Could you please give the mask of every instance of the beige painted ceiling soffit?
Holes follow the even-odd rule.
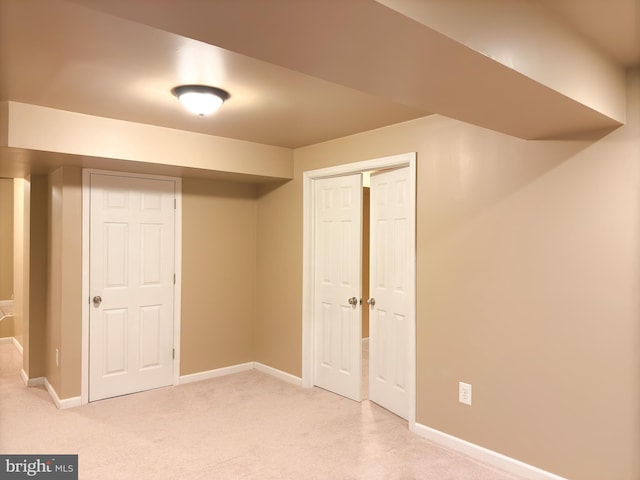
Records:
[[[293,178],[293,153],[291,149],[151,125],[89,115],[16,102],[1,102],[7,104],[8,132],[3,159],[9,163],[14,162],[23,170],[12,172],[16,176],[23,176],[30,168],[29,161],[33,158],[45,160],[41,166],[44,170],[55,163],[82,166],[140,171],[140,165],[154,165],[157,172],[170,171],[182,174],[204,174],[208,177],[230,179],[252,183],[284,182]],[[21,154],[22,164],[9,154],[17,152]],[[36,154],[43,151],[49,155]]]
[[[625,120],[626,71],[622,65],[610,58],[576,31],[571,28],[546,6],[535,0],[375,0],[402,14],[417,21],[522,74],[621,123]]]
[[[324,0],[282,1],[245,0],[238,2],[223,0],[183,0],[179,2],[168,0],[71,0],[84,6],[196,40],[408,106],[439,114],[526,139],[554,138],[567,134],[618,127],[625,121],[625,78],[623,69],[583,42],[542,6],[527,0],[498,1],[494,0],[365,0],[331,1]]]
[[[640,0],[532,0],[543,5],[556,14],[563,20],[570,24],[573,29],[616,61],[628,69],[640,68]]]
[[[111,118],[290,148],[296,148],[425,116],[430,112],[328,81],[198,40],[195,35],[184,35],[101,10],[109,8],[135,9],[138,5],[135,1],[76,2],[64,0],[0,0],[0,99]],[[188,114],[170,92],[176,85],[201,83],[220,87],[230,91],[231,97],[215,115],[201,118]],[[189,4],[176,1],[164,2],[160,0],[149,5],[151,15],[171,13],[176,6],[193,8],[210,5],[208,1]]]

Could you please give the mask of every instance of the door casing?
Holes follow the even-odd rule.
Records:
[[[409,269],[407,273],[409,277],[409,346],[408,386],[409,394],[409,406],[408,423],[410,431],[415,431],[416,413],[416,255],[416,152],[374,159],[304,172],[303,177],[303,300],[302,323],[302,385],[306,388],[313,387],[314,364],[314,310],[313,305],[315,269],[314,260],[314,218],[315,206],[313,182],[317,179],[358,173],[389,168],[410,167],[410,209],[412,213],[409,226],[409,236],[411,243],[409,250]]]
[[[180,340],[181,310],[181,293],[182,225],[182,182],[180,178],[163,176],[90,169],[83,169],[82,197],[83,207],[82,248],[82,348],[81,383],[81,404],[89,403],[89,319],[90,311],[89,270],[90,266],[89,245],[90,211],[90,174],[102,174],[125,177],[132,177],[170,181],[175,182],[175,193],[176,197],[174,242],[175,254],[175,296],[173,317],[174,319],[173,346],[175,353],[173,363],[173,385],[179,385],[180,369]]]

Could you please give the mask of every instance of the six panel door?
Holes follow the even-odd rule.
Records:
[[[93,173],[90,176],[90,248],[89,382],[89,401],[171,385],[173,381],[173,341],[174,279],[175,181]]]
[[[361,308],[359,304],[361,289],[362,181],[360,174],[316,180],[315,185],[315,245],[314,332],[314,384],[360,402],[361,356]]]
[[[409,220],[411,213],[409,198],[410,190],[409,168],[402,168],[394,170],[382,171],[371,175],[370,268],[370,295],[376,302],[370,307],[370,328],[369,399],[407,420],[409,410],[408,386],[409,356],[409,298],[408,294],[409,270]]]

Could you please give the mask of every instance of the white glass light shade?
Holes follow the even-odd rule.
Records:
[[[188,92],[182,94],[178,97],[187,110],[200,116],[212,114],[222,105],[223,101],[220,97],[211,94],[195,92]]]
[[[200,85],[182,85],[184,86],[175,87],[172,92],[190,112],[202,116],[211,114],[215,112],[229,96],[227,92],[218,88]]]

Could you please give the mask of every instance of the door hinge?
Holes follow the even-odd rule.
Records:
[[[173,277],[173,283],[175,286],[176,282],[176,275],[174,272]]]
[[[175,359],[175,347],[172,352],[172,358]]]
[[[177,200],[178,199],[174,198],[174,210],[177,209]]]

